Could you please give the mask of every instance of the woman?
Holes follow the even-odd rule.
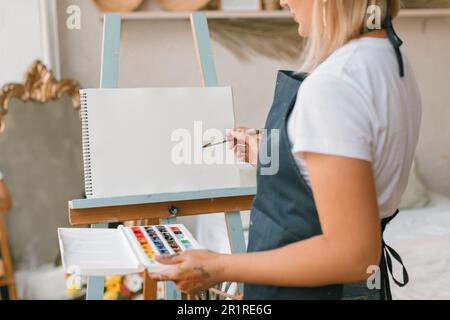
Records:
[[[3,179],[4,177],[1,171],[0,174],[0,214],[11,210],[12,205],[11,202],[11,198],[7,187]]]
[[[274,175],[261,175],[264,166],[259,160],[257,193],[252,210],[248,249],[246,254],[223,255],[206,251],[195,251],[159,258],[160,263],[174,265],[166,271],[150,275],[155,279],[172,280],[185,292],[195,292],[225,281],[245,282],[245,299],[320,299],[363,298],[380,299],[391,298],[385,258],[401,260],[397,253],[382,241],[382,230],[394,216],[402,194],[405,190],[418,139],[421,116],[421,105],[419,92],[413,72],[400,50],[401,41],[394,32],[391,21],[398,13],[400,4],[398,0],[282,0],[281,5],[289,7],[299,25],[299,34],[309,39],[303,70],[310,72],[309,76],[287,72],[279,72],[274,102],[266,123],[267,135],[262,136],[261,145],[272,151],[273,130],[278,130],[279,171]],[[240,159],[252,162],[257,159],[258,139],[246,137],[246,128],[239,128],[228,133],[228,138],[237,139],[238,143],[229,145]],[[382,29],[367,30],[368,8],[373,4],[381,8]],[[381,266],[381,276],[370,274],[378,269],[373,267]],[[407,271],[403,269],[404,277],[402,286],[408,281]],[[369,290],[368,284],[382,290]]]

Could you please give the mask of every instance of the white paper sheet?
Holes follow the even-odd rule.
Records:
[[[234,114],[231,88],[227,87],[213,88],[162,88],[140,89],[94,89],[82,90],[87,96],[87,111],[89,138],[89,156],[91,161],[93,193],[92,197],[106,197],[225,188],[239,186],[239,169],[237,164],[226,164],[230,160],[235,161],[233,154],[225,145],[203,150],[202,143],[210,138],[222,139],[227,129],[234,128]],[[176,164],[180,154],[184,156],[188,163]],[[187,152],[181,152],[181,141],[187,142]],[[219,158],[222,164],[217,164]]]

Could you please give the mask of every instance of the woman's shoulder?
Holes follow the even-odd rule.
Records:
[[[397,65],[397,61],[391,45],[387,38],[369,38],[368,37],[353,40],[341,47],[332,54],[320,65],[314,70],[312,74],[322,75],[326,74],[332,76],[343,78],[358,80],[370,73],[374,74],[375,69],[396,69]]]
[[[314,70],[304,82],[300,91],[306,95],[327,91],[337,92],[345,88],[351,89],[352,92],[370,101],[373,94],[376,89],[371,84],[376,83],[382,87],[383,79],[394,78],[398,78],[398,65],[395,53],[388,39],[372,38],[363,38],[361,39],[353,40],[336,51]]]

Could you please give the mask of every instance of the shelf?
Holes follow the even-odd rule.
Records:
[[[208,19],[262,19],[266,18],[271,19],[283,19],[292,17],[291,12],[281,11],[244,11],[214,11],[203,11],[206,15]],[[119,13],[123,20],[166,20],[189,19],[191,12],[173,11],[174,12],[162,11],[135,11],[137,12],[123,13]]]
[[[204,11],[208,19],[285,19],[292,18],[292,14],[288,11],[278,10],[280,11]],[[192,12],[179,12],[175,11],[171,12],[165,11],[134,11],[136,12],[119,13],[123,20],[173,20],[188,19],[191,13]],[[439,17],[450,17],[450,8],[442,8],[440,9],[402,9],[400,13],[399,17],[404,18],[411,18],[416,17],[420,18]]]

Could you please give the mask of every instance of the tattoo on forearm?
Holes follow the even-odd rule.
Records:
[[[192,269],[196,272],[199,272],[201,276],[202,277],[208,279],[211,277],[209,273],[209,272],[206,271],[202,265],[201,265],[197,267],[195,267]]]
[[[206,271],[204,267],[200,265],[201,266],[197,266],[190,268],[185,268],[179,267],[179,272],[180,276],[183,276],[187,278],[184,280],[189,280],[198,281],[193,279],[203,278],[201,279],[207,279],[211,278],[211,277],[210,273]]]

